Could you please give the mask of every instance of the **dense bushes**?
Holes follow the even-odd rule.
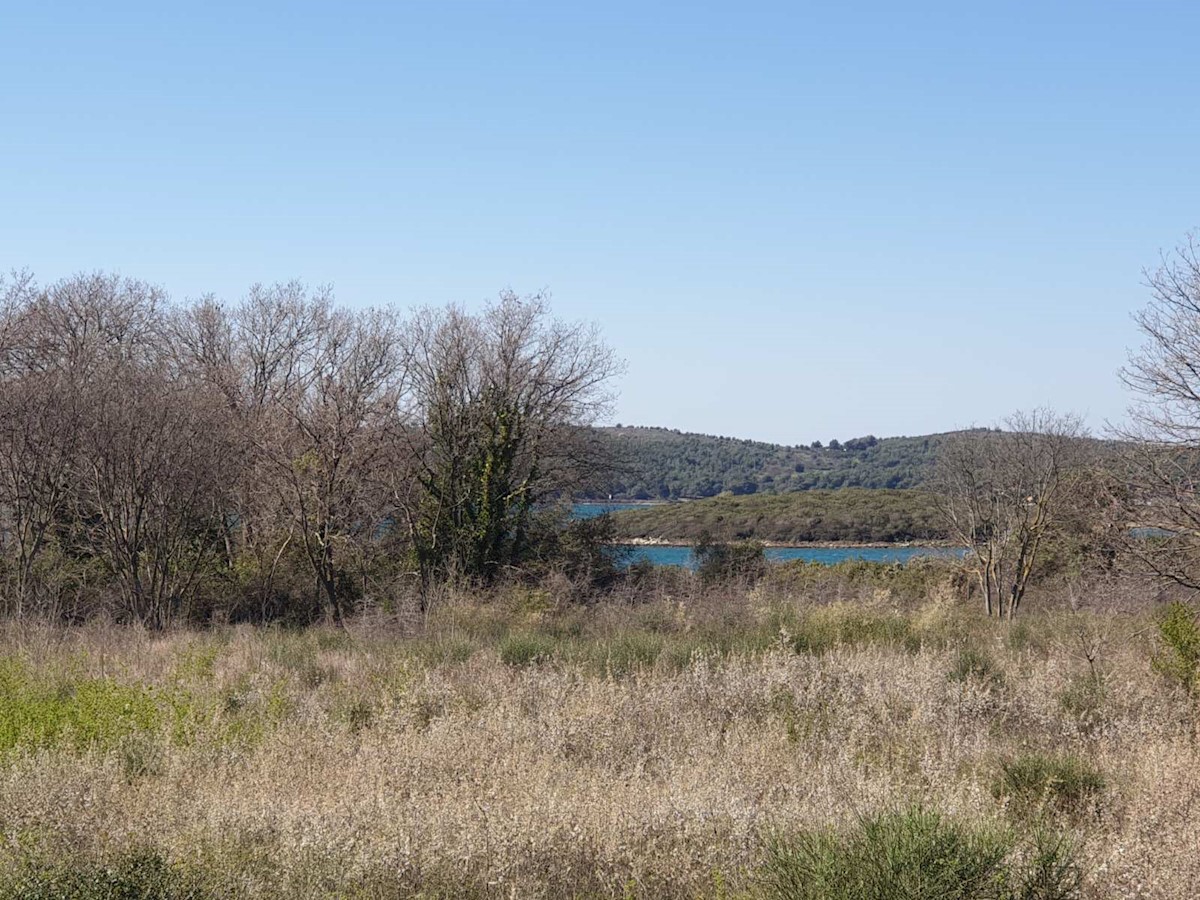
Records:
[[[752,541],[723,542],[714,540],[706,533],[701,535],[693,547],[698,573],[703,582],[710,583],[734,580],[752,582],[765,573],[767,564],[763,544]]]

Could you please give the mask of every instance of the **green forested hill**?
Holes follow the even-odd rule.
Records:
[[[828,446],[787,446],[732,438],[686,433],[661,428],[618,426],[601,430],[613,443],[622,466],[607,491],[615,497],[634,499],[665,499],[713,497],[726,491],[738,495],[852,487],[904,489],[921,486],[942,435],[877,439],[873,436],[831,442]]]
[[[945,538],[931,496],[919,490],[846,489],[805,491],[774,495],[726,496],[692,501],[660,504],[612,514],[619,535],[624,538],[645,538],[690,543],[706,533],[718,541],[749,539],[783,543],[836,541],[863,542],[927,541]]]

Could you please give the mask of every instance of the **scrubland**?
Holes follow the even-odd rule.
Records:
[[[352,619],[347,628],[286,629],[244,626],[158,632],[99,624],[70,628],[11,622],[0,632],[0,895],[14,897],[840,898],[844,897],[1187,898],[1200,894],[1200,760],[1195,702],[1161,638],[1161,607],[1150,590],[1134,582],[1104,581],[1042,589],[1015,624],[985,620],[945,564],[782,568],[755,585],[701,585],[690,573],[655,573],[601,603],[571,603],[556,585],[444,593],[422,619],[397,613]]]

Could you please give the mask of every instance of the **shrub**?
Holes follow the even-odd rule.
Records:
[[[1010,833],[986,826],[972,827],[947,820],[935,812],[914,808],[860,820],[856,828],[845,832],[815,830],[769,840],[762,876],[767,896],[773,900],[961,900],[1070,900],[1079,896],[1079,872],[1069,843],[1040,839],[1026,862]]]
[[[570,583],[578,589],[606,589],[616,582],[629,553],[616,546],[617,534],[611,515],[603,514],[595,517],[575,520],[567,524],[550,542],[556,563],[567,577]]]
[[[974,681],[989,687],[1001,687],[1004,682],[1003,672],[990,655],[974,648],[967,648],[959,652],[951,669],[947,676],[950,681],[960,683]]]
[[[123,772],[127,780],[132,781],[138,778],[162,775],[166,765],[163,748],[153,736],[144,732],[137,732],[126,737],[119,746],[119,756]]]
[[[1155,657],[1153,664],[1155,669],[1171,680],[1179,684],[1191,695],[1200,691],[1200,626],[1191,608],[1183,602],[1175,601],[1169,605],[1158,626],[1159,634],[1166,648],[1164,652]]]
[[[605,667],[608,673],[618,677],[629,674],[638,669],[653,666],[662,652],[663,642],[661,638],[655,635],[638,632],[631,632],[622,635],[611,642],[607,648]]]
[[[992,785],[992,793],[996,799],[1006,801],[1012,810],[1020,815],[1026,815],[1040,808],[1047,808],[1057,812],[1077,814],[1102,793],[1106,785],[1104,775],[1085,761],[1074,755],[1054,756],[1032,752],[1001,763],[1000,771]]]
[[[713,541],[706,531],[692,547],[701,581],[708,583],[717,583],[733,580],[752,582],[767,572],[764,544],[756,541],[721,542]]]
[[[460,664],[470,659],[476,650],[476,646],[467,636],[454,632],[413,640],[405,649],[423,664],[429,666]]]
[[[369,701],[359,698],[348,705],[345,710],[345,719],[347,726],[351,732],[357,734],[369,728],[373,722],[375,717],[374,709]]]
[[[1082,896],[1082,873],[1076,861],[1075,846],[1069,838],[1044,828],[1038,828],[1033,832],[1025,859],[1019,871],[1018,882],[1021,888],[1011,895],[1017,900],[1069,900]]]
[[[519,633],[506,636],[499,644],[499,653],[501,661],[510,666],[519,667],[544,662],[553,656],[556,644],[551,638],[533,633]]]

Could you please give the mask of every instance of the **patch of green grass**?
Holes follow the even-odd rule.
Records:
[[[1105,791],[1106,781],[1103,773],[1078,756],[1031,753],[1004,761],[992,785],[992,794],[996,799],[1005,801],[1011,810],[1020,816],[1026,816],[1041,809],[1070,814],[1078,814]]]
[[[123,685],[110,679],[82,679],[53,682],[39,677],[17,659],[0,659],[0,752],[16,749],[34,750],[64,747],[80,752],[90,749],[106,750],[115,747],[132,733],[157,731],[162,716],[154,695],[146,688]]]
[[[339,673],[331,666],[322,664],[318,659],[318,654],[323,651],[343,650],[351,646],[350,639],[344,632],[321,628],[315,628],[308,631],[277,630],[270,632],[267,642],[268,656],[274,664],[294,674],[300,685],[306,690],[314,690],[324,684],[338,681]]]
[[[180,653],[174,671],[174,679],[182,685],[197,681],[211,681],[215,674],[216,661],[220,655],[221,648],[217,643],[204,641],[189,647]]]
[[[158,694],[171,743],[181,748],[196,745],[231,746],[247,749],[256,746],[276,727],[294,713],[295,702],[289,693],[289,679],[281,674],[267,684],[258,683],[248,674],[244,674],[221,692],[197,692],[176,684]]]
[[[1015,839],[1007,831],[989,826],[960,824],[919,807],[862,819],[848,831],[812,830],[769,839],[761,879],[769,900],[1036,900],[1074,900],[1080,896],[1080,873],[1070,843],[1050,836],[1036,835],[1032,852],[1020,855]]]
[[[213,895],[205,891],[196,879],[173,867],[154,851],[127,854],[109,863],[94,862],[49,868],[29,868],[3,887],[3,895],[12,900],[204,900]]]
[[[1009,649],[1020,652],[1029,648],[1033,638],[1032,630],[1027,622],[1021,621],[1012,624],[1009,628],[1006,637],[1006,643]]]
[[[599,648],[603,657],[603,666],[605,671],[615,677],[627,676],[637,670],[653,667],[663,650],[663,639],[657,635],[634,631],[622,634],[606,644],[600,644]]]
[[[880,645],[898,646],[910,651],[919,648],[919,636],[914,632],[912,622],[905,617],[888,613],[879,613],[849,606],[838,605],[819,609],[794,621],[789,629],[787,624],[780,625],[784,632],[790,634],[790,644],[797,653],[823,654],[837,647],[858,647]]]
[[[406,646],[406,652],[425,666],[454,665],[464,663],[472,657],[477,649],[477,645],[466,635],[456,632],[449,633],[415,640]]]
[[[558,643],[552,638],[533,632],[522,632],[508,635],[500,640],[498,648],[501,661],[510,666],[519,667],[542,663],[553,658]]]

